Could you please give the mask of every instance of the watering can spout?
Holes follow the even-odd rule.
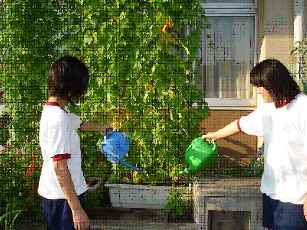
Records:
[[[188,168],[186,168],[178,173],[181,175],[186,174],[188,174],[192,171]]]
[[[130,168],[134,170],[135,171],[139,172],[140,173],[144,173],[144,171],[136,166],[132,164],[127,162],[123,159],[120,161],[120,164],[128,168]]]

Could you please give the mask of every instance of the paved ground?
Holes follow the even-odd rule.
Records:
[[[195,224],[191,223],[161,223],[157,222],[139,221],[111,221],[107,220],[109,221],[102,221],[94,222],[91,229],[96,230],[149,230],[196,230],[196,228]]]
[[[126,210],[116,210],[115,211],[109,210],[97,216],[91,215],[93,216],[102,220],[94,220],[92,224],[92,229],[111,230],[192,230],[196,229],[195,225],[191,219],[183,221],[180,223],[169,223],[165,214],[161,211],[133,209],[134,210]],[[102,218],[104,215],[105,219]]]
[[[180,222],[168,222],[166,216],[161,211],[130,209],[131,210],[119,209],[106,209],[102,210],[96,210],[88,214],[91,218],[91,229],[94,230],[197,230],[195,223],[189,218],[185,220],[181,220]],[[29,224],[27,225],[19,226],[16,230],[45,230],[47,227],[40,225],[33,225]]]

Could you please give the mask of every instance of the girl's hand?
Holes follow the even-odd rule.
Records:
[[[90,226],[90,221],[85,211],[81,208],[82,209],[76,210],[77,211],[72,210],[72,215],[74,224],[74,228],[77,230],[88,230]]]
[[[105,125],[105,127],[104,127],[102,132],[105,134],[103,135],[105,135],[112,131],[113,129],[111,125]]]
[[[214,141],[218,139],[224,138],[230,136],[239,132],[241,130],[238,127],[237,122],[239,121],[235,120],[224,127],[220,129],[215,132],[209,132],[201,137],[204,139],[207,139],[209,141]]]
[[[207,140],[210,141],[215,141],[217,139],[216,132],[208,132],[207,134],[203,135],[202,134],[202,138]]]

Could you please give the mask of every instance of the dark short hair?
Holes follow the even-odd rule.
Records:
[[[282,106],[285,102],[289,102],[295,98],[297,94],[301,92],[298,85],[295,81],[286,67],[279,61],[275,59],[267,59],[257,64],[251,71],[250,76],[250,83],[255,86],[260,87],[264,87],[270,94],[276,107],[278,108]]]
[[[78,59],[74,57],[70,56],[65,56],[60,58],[52,64],[49,70],[48,79],[48,93],[49,97],[52,96],[56,96],[71,102],[75,102],[79,101],[82,96],[86,93],[88,85],[89,77],[88,69],[84,63]]]

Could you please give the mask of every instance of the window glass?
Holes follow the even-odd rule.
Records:
[[[256,1],[254,0],[206,0],[202,2],[206,3],[253,3]]]
[[[233,16],[235,17],[208,17],[202,36],[202,59],[201,63],[202,87],[206,98],[225,98],[248,99],[253,98],[253,89],[249,82],[250,82],[249,73],[254,64],[254,43],[255,38],[254,29],[254,17]]]

